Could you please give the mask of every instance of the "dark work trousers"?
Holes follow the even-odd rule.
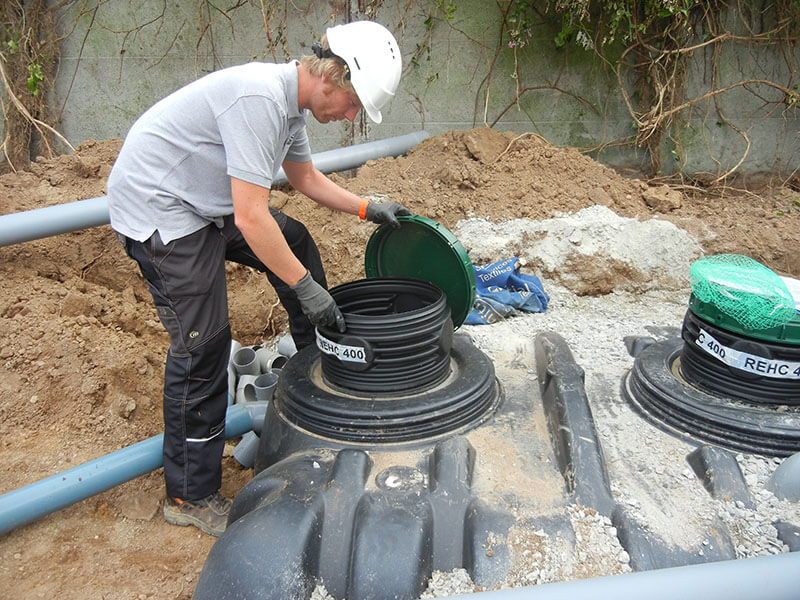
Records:
[[[290,330],[298,349],[314,342],[314,328],[304,315],[294,292],[266,268],[249,247],[229,215],[221,229],[212,224],[187,236],[163,244],[157,232],[143,243],[118,235],[128,255],[137,262],[151,292],[160,320],[169,334],[170,344],[165,365],[163,400],[163,411],[165,432],[163,451],[166,491],[169,496],[196,501],[216,492],[221,486],[221,461],[225,438],[224,432],[228,387],[227,382],[231,343],[225,270],[225,260],[231,260],[254,268],[266,274],[289,316]],[[304,225],[280,212],[270,208],[292,250],[316,281],[326,287],[326,280],[317,246]]]

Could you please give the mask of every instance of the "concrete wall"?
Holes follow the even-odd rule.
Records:
[[[615,73],[592,54],[576,45],[555,49],[553,25],[539,24],[533,28],[533,43],[516,54],[520,80],[512,78],[515,56],[506,48],[496,56],[500,23],[496,3],[483,0],[458,0],[450,19],[441,8],[448,3],[434,0],[374,1],[330,0],[298,0],[278,2],[250,0],[224,14],[216,9],[235,4],[197,0],[130,0],[99,3],[90,0],[68,4],[58,23],[64,39],[52,106],[62,115],[60,129],[74,145],[89,139],[122,138],[137,116],[165,94],[212,70],[253,60],[280,61],[310,53],[309,45],[330,25],[363,18],[378,20],[395,33],[404,57],[404,72],[399,91],[379,125],[374,125],[362,114],[353,126],[347,123],[322,125],[310,118],[309,125],[313,152],[424,129],[433,134],[490,123],[512,103],[518,88],[531,87],[501,118],[495,129],[538,133],[555,144],[593,149],[593,156],[610,165],[636,169],[649,164],[645,152],[631,144],[619,145],[636,134],[632,120],[621,98]],[[726,117],[748,136],[751,146],[741,172],[791,172],[800,162],[799,114],[797,108],[774,108],[763,101],[781,96],[767,87],[750,86],[716,97]],[[718,173],[738,164],[746,146],[744,138],[724,123],[711,99],[679,116],[662,143],[663,170]],[[713,75],[710,49],[694,53],[686,80],[687,99],[707,92],[715,75],[717,88],[744,78],[791,81],[786,55],[773,46],[727,46]],[[800,50],[795,46],[787,59],[797,68]],[[489,103],[483,103],[489,73]],[[735,28],[737,13],[728,16]]]

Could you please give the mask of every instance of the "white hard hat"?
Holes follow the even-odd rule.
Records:
[[[401,70],[401,55],[395,37],[383,26],[373,21],[357,21],[351,23],[328,28],[326,32],[329,47],[331,52],[345,61],[350,71],[350,80],[357,95],[369,117],[376,123],[381,123],[382,119],[381,109],[394,95],[400,80]]]

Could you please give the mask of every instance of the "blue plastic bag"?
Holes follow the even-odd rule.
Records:
[[[482,266],[473,266],[476,279],[476,296],[472,310],[465,320],[465,324],[490,324],[506,318],[516,310],[534,313],[546,311],[549,299],[538,277],[520,273],[520,260],[515,257]]]

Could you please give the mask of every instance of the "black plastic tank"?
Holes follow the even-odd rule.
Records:
[[[252,480],[235,499],[226,531],[212,549],[195,591],[196,600],[227,598],[307,598],[317,584],[337,598],[418,598],[432,571],[468,567],[474,578],[492,580],[495,562],[485,555],[485,539],[508,530],[509,515],[490,507],[471,490],[476,451],[464,435],[494,417],[504,398],[491,360],[464,336],[453,334],[471,309],[475,291],[474,270],[460,243],[442,226],[421,217],[410,217],[396,231],[385,226],[375,231],[367,247],[367,278],[330,289],[347,322],[345,334],[329,328],[317,329],[317,345],[299,351],[284,365],[262,429]]]
[[[235,499],[226,533],[214,545],[195,591],[195,599],[244,598],[307,598],[320,583],[336,598],[418,598],[433,569],[447,570],[466,566],[476,572],[487,559],[481,540],[507,526],[508,517],[484,504],[471,490],[475,453],[464,434],[491,418],[503,401],[492,362],[464,336],[454,336],[451,312],[442,289],[418,279],[377,278],[356,281],[331,290],[349,325],[345,335],[329,329],[318,330],[318,344],[298,352],[284,365],[262,429],[253,478]],[[411,461],[397,465],[398,452]]]

